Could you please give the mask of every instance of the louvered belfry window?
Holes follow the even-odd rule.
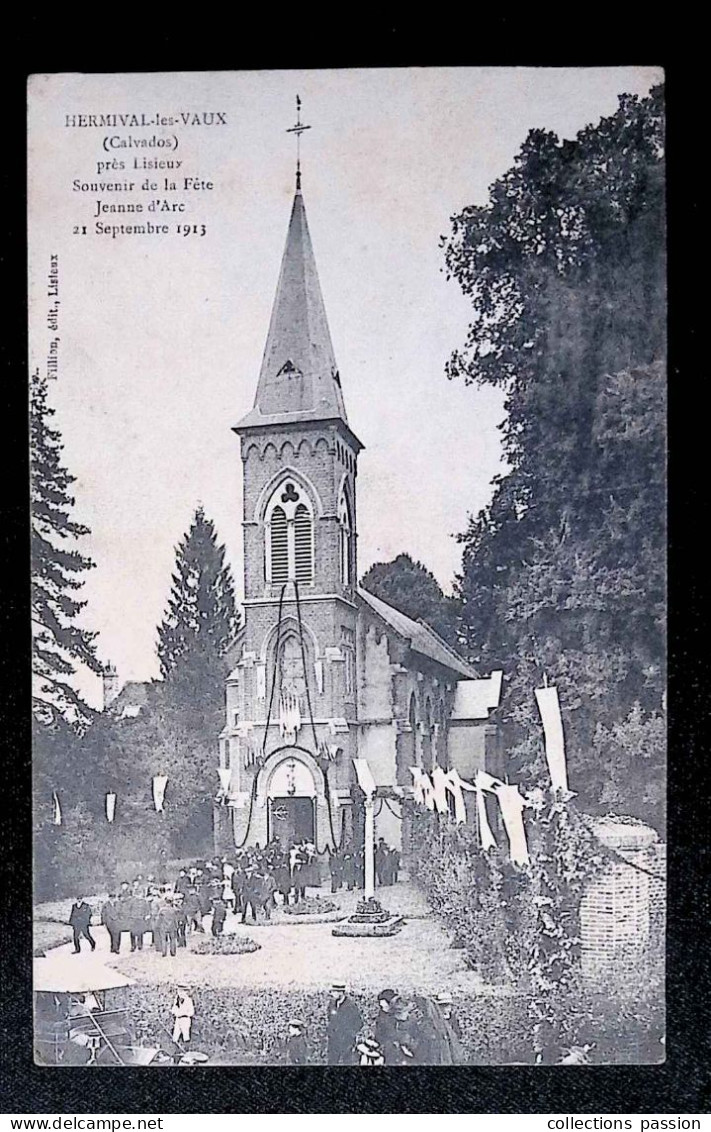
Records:
[[[293,580],[301,584],[312,584],[314,574],[314,536],[312,511],[304,493],[290,479],[281,483],[275,492],[266,514],[267,530],[267,580],[277,585]]]
[[[303,503],[299,503],[296,507],[294,520],[295,562],[295,575],[296,581],[302,584],[309,584],[313,578],[313,555],[312,522],[310,513]]]
[[[274,584],[280,584],[287,581],[289,576],[288,565],[288,538],[286,514],[282,507],[276,506],[273,511],[271,518],[271,579]]]

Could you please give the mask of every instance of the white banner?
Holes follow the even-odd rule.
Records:
[[[106,814],[108,822],[111,823],[114,821],[116,801],[116,793],[112,792],[108,792],[106,795],[105,802]]]
[[[462,824],[466,823],[467,815],[463,791],[474,791],[475,787],[471,784],[460,778],[457,769],[452,769],[447,776],[447,784],[454,800],[454,816],[455,820],[458,824]]]
[[[218,769],[218,773],[222,790],[224,794],[227,794],[229,787],[232,773],[230,768],[220,767]]]
[[[156,812],[161,812],[163,809],[165,791],[168,779],[166,775],[155,775],[152,780],[153,796],[154,804]]]
[[[434,803],[437,811],[441,813],[448,813],[449,809],[447,799],[448,779],[446,774],[440,766],[436,765],[432,772],[433,794]]]
[[[489,824],[484,795],[484,787],[482,781],[485,772],[478,771],[476,778],[476,796],[477,812],[479,831],[482,849],[486,851],[496,846],[496,841]]]
[[[53,792],[52,796],[53,800],[54,808],[53,824],[58,826],[62,824],[61,810],[59,800],[56,792]]]
[[[568,792],[568,787],[564,735],[557,687],[553,686],[534,690],[544,730],[545,744],[545,752],[553,789]]]
[[[526,835],[522,816],[522,812],[525,806],[525,802],[519,791],[519,786],[500,784],[495,792],[500,804],[502,816],[510,847],[510,856],[513,863],[521,865],[525,865],[529,863]]]
[[[434,791],[431,779],[420,767],[409,767],[410,771],[413,777],[413,787],[415,800],[427,806],[428,809],[434,810],[435,806],[434,799]]]

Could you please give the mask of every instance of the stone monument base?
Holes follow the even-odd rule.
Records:
[[[399,931],[404,922],[401,916],[393,915],[382,907],[374,897],[358,902],[356,910],[347,920],[343,921],[332,929],[332,935],[339,936],[383,937],[392,935]]]

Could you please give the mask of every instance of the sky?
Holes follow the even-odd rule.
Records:
[[[98,632],[98,654],[116,665],[122,682],[156,677],[155,633],[168,599],[176,547],[199,503],[214,521],[242,593],[241,462],[233,426],[253,403],[293,195],[295,95],[301,95],[303,121],[311,125],[301,142],[304,200],[350,424],[364,444],[358,475],[359,573],[404,551],[426,564],[447,591],[462,559],[455,536],[492,496],[492,478],[503,470],[499,425],[503,417],[503,393],[446,380],[446,359],[464,340],[471,311],[455,280],[445,279],[440,237],[448,233],[450,217],[469,204],[486,204],[489,186],[508,169],[530,129],[547,129],[564,139],[615,111],[620,92],[644,94],[663,76],[656,68],[441,68],[32,76],[29,88],[29,180],[30,364],[44,372],[53,339],[58,365],[50,394],[68,468],[75,476],[75,518],[92,529],[82,548],[96,561],[83,589],[83,624]],[[97,202],[148,202],[155,199],[185,204],[184,213],[97,216]],[[66,126],[67,115],[134,114],[149,124]],[[145,222],[170,226],[168,235],[109,235],[94,226]],[[48,327],[48,277],[51,255],[58,256],[58,330]],[[80,672],[77,685],[93,707],[102,704],[99,678]],[[74,185],[129,180],[137,187],[128,193],[75,190]],[[178,172],[132,169],[133,159],[182,160]],[[202,116],[221,114],[225,123],[192,125],[192,113]],[[182,176],[210,182],[212,188],[183,190]],[[176,224],[205,226],[205,235],[177,234]],[[178,149],[125,144],[155,137]],[[124,161],[125,170],[97,168],[109,160]],[[163,191],[165,176],[175,178],[177,191]],[[147,176],[159,189],[140,190]]]

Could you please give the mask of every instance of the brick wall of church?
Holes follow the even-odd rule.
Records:
[[[355,497],[356,458],[352,450],[346,445],[337,427],[319,423],[310,428],[304,425],[296,432],[285,427],[271,430],[267,436],[249,436],[242,439],[242,456],[244,468],[244,541],[245,597],[278,597],[280,588],[266,582],[264,528],[260,520],[273,488],[287,469],[293,469],[297,483],[316,494],[315,535],[315,568],[313,585],[301,587],[305,593],[348,593],[341,584],[338,509],[339,495],[344,479],[348,483],[353,507],[353,525],[356,530]]]

